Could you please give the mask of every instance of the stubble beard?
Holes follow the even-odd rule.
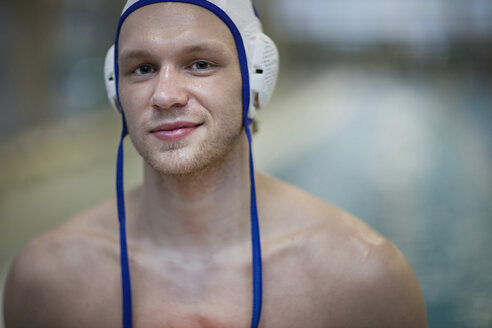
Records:
[[[244,130],[241,123],[236,127],[223,131],[226,135],[215,135],[199,141],[198,144],[186,144],[186,141],[180,142],[168,143],[165,149],[157,149],[148,147],[139,144],[136,140],[131,139],[135,147],[144,160],[154,171],[160,175],[179,178],[186,178],[205,174],[210,171],[217,169],[224,165],[231,156],[233,156],[240,143],[241,136]],[[209,142],[209,140],[214,140],[214,142]]]

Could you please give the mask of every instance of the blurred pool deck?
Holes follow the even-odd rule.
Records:
[[[395,243],[407,257],[416,272],[425,296],[430,327],[492,327],[492,165],[492,82],[477,72],[417,72],[378,68],[369,69],[352,65],[303,70],[295,68],[283,77],[270,107],[259,114],[260,130],[254,141],[256,168],[294,184],[358,216]],[[0,144],[0,278],[4,280],[9,264],[26,241],[79,211],[113,195],[115,154],[119,133],[119,118],[107,107],[99,112],[72,118],[28,131]],[[127,140],[126,147],[126,187],[139,183],[141,166],[138,156]]]

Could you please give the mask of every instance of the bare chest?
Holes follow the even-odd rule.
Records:
[[[207,294],[189,294],[183,293],[176,295],[176,287],[162,288],[157,288],[153,290],[143,289],[134,293],[133,313],[134,317],[134,327],[141,327],[158,328],[165,327],[188,328],[201,328],[250,327],[252,314],[252,290],[249,285],[245,288],[240,288],[236,285],[224,283],[219,289],[209,289]],[[273,287],[266,287],[269,281],[265,281],[262,312],[260,327],[276,328],[301,327],[318,327],[311,321],[317,315],[316,306],[313,302],[314,298],[290,286],[286,286],[289,293]],[[309,317],[310,325],[305,321]]]
[[[191,328],[250,327],[250,322],[252,295],[250,274],[244,268],[232,266],[230,267],[201,265],[194,263],[176,265],[168,262],[165,266],[147,265],[135,265],[132,269],[133,309],[134,327],[162,327]]]
[[[133,327],[158,328],[165,327],[192,328],[250,327],[252,314],[252,266],[248,256],[242,260],[240,255],[212,266],[207,260],[201,263],[193,261],[186,262],[160,261],[157,256],[137,256],[135,251],[131,259],[130,271],[131,275]],[[270,255],[266,249],[263,260],[263,304],[260,324],[260,328],[327,327],[322,318],[326,312],[326,298],[313,280],[313,276],[302,264],[301,259],[305,256],[292,256],[291,252],[279,255]],[[103,272],[98,268],[88,284],[93,286],[81,292],[81,298],[96,300],[88,309],[90,312],[80,316],[89,319],[89,326],[98,327],[121,327],[122,309],[121,283],[119,262],[116,258],[108,270]]]
[[[134,268],[132,278],[134,327],[158,327],[195,328],[250,327],[252,312],[252,290],[251,265],[240,266],[220,267],[210,270],[189,270],[166,268],[165,273],[141,268]],[[281,263],[273,264],[265,261],[264,269],[263,306],[260,327],[274,328],[305,327],[326,327],[317,324],[319,315],[319,298],[314,293],[302,272],[291,269],[289,273],[282,269]]]

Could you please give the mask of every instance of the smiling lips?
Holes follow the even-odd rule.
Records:
[[[176,141],[180,139],[184,138],[196,130],[201,124],[191,122],[179,121],[172,123],[164,124],[160,125],[152,130],[151,129],[151,133],[156,137],[161,140],[170,142],[171,141]]]

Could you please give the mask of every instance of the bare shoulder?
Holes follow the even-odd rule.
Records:
[[[279,238],[266,238],[272,245],[271,249],[289,249],[290,253],[283,251],[299,263],[303,262],[303,270],[308,271],[306,282],[311,297],[323,299],[313,307],[319,306],[314,315],[318,321],[348,327],[427,327],[424,301],[419,284],[412,269],[402,253],[392,243],[359,219],[292,186],[268,177],[261,177],[263,187],[269,191],[265,193],[268,205],[266,211],[272,220],[266,223],[270,235],[277,235],[271,231],[278,231],[275,227],[283,227]]]
[[[112,214],[111,204],[105,202],[72,218],[61,225],[29,241],[20,252],[12,264],[6,282],[4,294],[4,308],[6,327],[60,327],[65,326],[78,327],[77,322],[83,325],[83,317],[105,302],[105,295],[109,295],[115,280],[117,288],[118,281],[114,277],[113,266],[118,263],[118,237],[108,233],[110,222],[106,217]]]

